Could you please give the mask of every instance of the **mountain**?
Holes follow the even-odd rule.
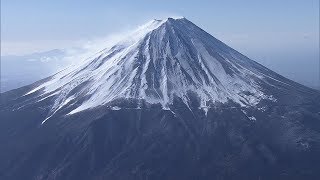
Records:
[[[184,18],[168,18],[163,20],[154,20],[142,26],[110,48],[105,49],[88,58],[78,65],[67,68],[54,75],[27,86],[1,94],[0,148],[0,179],[166,179],[315,179],[319,177],[320,155],[320,92],[306,87],[283,77],[248,58],[215,38]]]

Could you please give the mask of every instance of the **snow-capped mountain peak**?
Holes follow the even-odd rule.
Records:
[[[180,98],[185,104],[190,105],[190,94],[195,94],[200,102],[200,107],[207,107],[217,103],[225,103],[231,101],[243,106],[254,106],[262,99],[269,99],[273,101],[273,97],[264,92],[260,85],[265,82],[265,78],[271,78],[269,70],[242,55],[218,40],[183,17],[180,18],[167,18],[163,20],[153,20],[140,27],[126,38],[117,43],[111,49],[105,49],[89,59],[84,63],[76,67],[71,67],[55,75],[25,95],[30,95],[36,92],[39,101],[54,96],[55,101],[49,117],[63,107],[74,103],[74,109],[68,113],[73,114],[83,110],[107,104],[117,99],[139,99],[151,104],[161,104],[163,108],[168,108],[172,104],[175,97]]]

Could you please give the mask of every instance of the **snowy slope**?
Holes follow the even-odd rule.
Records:
[[[115,44],[112,48],[103,50],[76,67],[71,67],[60,72],[26,94],[27,95],[37,94],[38,102],[54,95],[55,101],[48,118],[63,107],[72,104],[77,104],[69,114],[73,114],[88,109],[107,104],[119,98],[128,98],[142,99],[149,103],[154,104],[160,103],[164,109],[168,108],[175,96],[181,98],[186,105],[190,104],[189,93],[194,92],[201,101],[200,107],[206,107],[216,103],[234,102],[242,106],[254,106],[264,99],[275,101],[274,97],[264,91],[261,84],[269,84],[266,79],[286,84],[272,74],[272,72],[229,47],[184,18],[169,18],[162,20],[154,20],[140,27],[123,40]]]

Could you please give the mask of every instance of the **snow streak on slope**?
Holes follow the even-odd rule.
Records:
[[[200,107],[206,107],[210,104],[232,101],[243,106],[254,106],[262,99],[272,99],[272,97],[264,93],[260,85],[268,75],[268,70],[260,65],[249,59],[227,46],[184,18],[169,18],[164,20],[154,20],[139,28],[127,38],[115,44],[112,48],[103,50],[87,60],[81,66],[69,68],[55,75],[38,87],[27,93],[29,95],[39,91],[39,97],[44,98],[55,93],[55,101],[49,117],[63,107],[71,103],[79,103],[69,114],[103,105],[119,98],[142,99],[151,104],[159,103],[165,108],[172,104],[174,96],[181,98],[183,102],[189,106],[191,92],[197,95],[201,103]]]

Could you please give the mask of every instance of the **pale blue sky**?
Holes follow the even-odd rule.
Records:
[[[161,18],[169,16],[183,16],[224,42],[253,59],[266,65],[274,70],[300,82],[305,80],[305,84],[317,84],[319,80],[319,0],[248,0],[244,1],[234,0],[199,1],[177,0],[134,0],[127,1],[109,0],[16,0],[1,0],[1,46],[2,54],[19,54],[56,48],[72,46],[77,42],[85,41],[94,38],[104,37],[117,32],[129,30],[154,18]],[[289,64],[291,68],[286,68]]]

